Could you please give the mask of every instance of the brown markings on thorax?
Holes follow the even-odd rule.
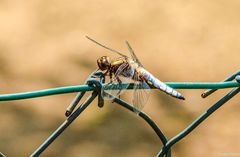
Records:
[[[111,65],[110,70],[111,72],[116,73],[116,72],[121,65],[126,62],[127,62],[127,59],[124,57],[119,57],[117,58],[116,58],[111,61]]]
[[[114,74],[122,64],[127,62],[128,64],[128,59],[124,57],[120,57],[113,59],[111,62],[111,66],[109,70],[109,72]],[[138,81],[142,82],[143,81],[147,82],[147,80],[145,80],[145,79],[141,74],[141,73],[140,69],[134,69],[134,76],[133,74],[132,78],[134,81]]]

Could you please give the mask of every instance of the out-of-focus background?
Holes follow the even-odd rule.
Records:
[[[82,84],[87,77],[96,67],[96,59],[103,55],[112,55],[111,53],[87,40],[85,34],[120,51],[128,52],[124,40],[129,41],[145,67],[162,81],[220,81],[239,69],[240,41],[240,2],[236,0],[227,1],[221,0],[201,1],[203,0],[189,1],[185,0],[159,1],[136,0],[130,1],[97,1],[93,0],[71,1],[56,1],[38,0],[34,1],[8,0],[0,0],[0,94],[29,91],[64,86]],[[78,156],[117,157],[144,157],[155,156],[161,148],[161,144],[152,130],[140,119],[135,115],[110,102],[100,110],[95,102],[41,155],[51,157],[60,156],[80,157]],[[8,156],[29,156],[65,119],[64,113],[66,108],[76,94],[67,94],[55,96],[8,102],[0,102],[0,151]],[[197,157],[208,156],[215,157],[240,154],[240,126],[239,115],[240,111],[239,96],[236,97],[219,110],[182,141],[175,145],[173,149],[173,157],[192,156]],[[205,99],[199,97],[203,90],[178,90],[186,96],[186,101],[179,101],[156,90],[153,90],[148,104],[144,109],[157,123],[168,137],[172,137],[184,128],[229,90],[222,90]]]

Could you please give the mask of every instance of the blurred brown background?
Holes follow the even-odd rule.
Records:
[[[37,90],[62,86],[82,84],[87,77],[96,67],[96,59],[103,55],[110,55],[111,53],[97,46],[86,39],[85,34],[97,40],[123,52],[128,51],[123,41],[128,40],[131,44],[139,58],[148,70],[163,81],[220,81],[239,69],[240,37],[240,2],[236,0],[226,1],[222,0],[202,1],[175,0],[171,1],[97,1],[93,0],[79,1],[56,1],[38,0],[34,1],[8,0],[0,0],[0,94]],[[41,155],[51,157],[59,156],[84,157],[121,157],[142,157],[155,156],[161,148],[161,144],[157,137],[147,125],[135,115],[116,105],[109,103],[102,109],[97,108],[96,101]],[[0,151],[8,156],[29,156],[65,119],[64,113],[66,108],[76,94],[68,94],[55,96],[8,102],[0,102]],[[239,96],[236,97],[219,110],[186,138],[173,147],[173,157],[186,156],[200,157],[205,156],[217,157],[222,156],[240,156],[240,128],[239,115],[240,111]],[[175,135],[190,123],[228,90],[223,90],[206,99],[199,98],[203,90],[178,90],[186,96],[186,101],[179,101],[158,91],[153,90],[148,104],[144,109],[159,125],[169,138]]]

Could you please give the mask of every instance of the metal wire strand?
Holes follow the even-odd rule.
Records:
[[[52,95],[63,94],[79,92],[93,91],[97,88],[90,85],[77,85],[75,86],[69,86],[54,88],[47,89],[34,91],[28,92],[17,93],[9,94],[1,94],[0,97],[0,101],[9,101],[14,100],[27,99],[39,97],[48,96]],[[165,82],[167,85],[173,88],[178,89],[220,89],[227,88],[240,87],[240,83],[233,81],[230,81],[226,82]],[[133,89],[133,84],[130,84],[128,87],[128,84],[123,84],[122,87],[127,87],[127,89]]]

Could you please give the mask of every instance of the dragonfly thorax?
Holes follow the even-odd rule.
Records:
[[[110,57],[106,56],[104,56],[100,57],[97,61],[97,62],[99,69],[104,71],[105,70],[109,69],[111,66],[111,62]]]

